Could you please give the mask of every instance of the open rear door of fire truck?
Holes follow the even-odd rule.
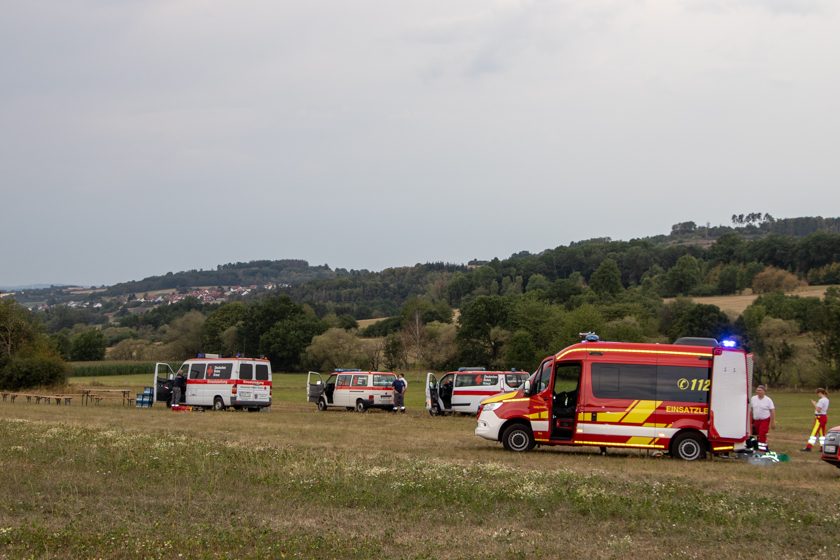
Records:
[[[750,368],[748,364],[748,356],[741,350],[716,348],[713,360],[710,402],[710,425],[709,432],[710,438],[722,438],[742,441],[746,439],[749,434],[749,412]]]

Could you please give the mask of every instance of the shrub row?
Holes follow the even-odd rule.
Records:
[[[70,362],[71,376],[108,376],[127,375],[153,373],[155,366],[155,362],[111,361],[107,361],[84,362]],[[168,363],[175,371],[180,365],[180,363]]]
[[[68,368],[60,358],[53,356],[36,356],[32,357],[12,357],[0,371],[0,387],[11,390],[17,390],[23,388],[59,384],[66,381]]]

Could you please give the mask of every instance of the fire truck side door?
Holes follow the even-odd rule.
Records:
[[[550,437],[550,423],[552,411],[552,393],[550,382],[554,362],[554,358],[549,358],[542,363],[539,370],[539,375],[535,376],[534,381],[534,387],[531,388],[532,395],[530,405],[531,427],[534,438],[538,441],[548,441]]]
[[[550,429],[552,439],[570,440],[574,437],[577,420],[577,407],[582,368],[582,362],[557,362],[552,386],[551,423]]]
[[[323,382],[322,377],[319,372],[309,371],[307,377],[307,396],[308,402],[317,403],[323,394],[326,388]],[[313,380],[313,376],[317,376],[317,380]]]

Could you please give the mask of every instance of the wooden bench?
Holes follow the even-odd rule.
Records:
[[[34,399],[35,404],[39,404],[43,401],[46,404],[51,404],[54,400],[56,405],[62,405],[60,404],[70,405],[73,398],[77,395],[49,395],[29,393],[11,392],[1,392],[2,400],[15,403],[17,397],[25,397],[27,402],[31,404]]]

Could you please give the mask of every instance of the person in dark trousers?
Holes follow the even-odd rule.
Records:
[[[403,374],[399,373],[392,385],[394,389],[394,404],[393,408],[394,412],[400,411],[404,413],[406,409],[404,402],[404,398],[407,385]]]
[[[186,387],[185,379],[182,373],[179,371],[175,378],[173,383],[172,394],[172,406],[180,404],[182,395],[185,391],[185,385]]]
[[[820,447],[824,445],[827,421],[827,413],[829,406],[829,401],[826,389],[819,387],[816,391],[818,397],[818,401],[810,400],[814,408],[815,418],[813,427],[806,446],[802,451],[806,452],[810,452],[818,438]]]

